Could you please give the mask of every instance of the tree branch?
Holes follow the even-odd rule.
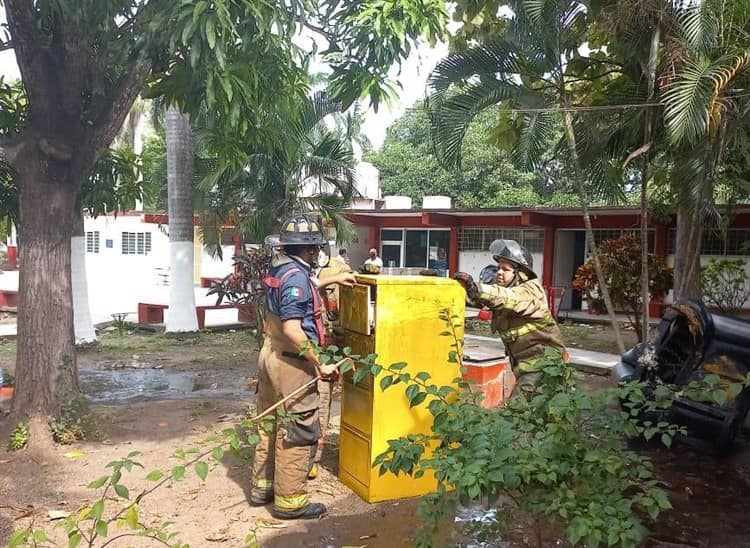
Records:
[[[136,98],[142,89],[152,67],[151,60],[141,57],[134,60],[129,70],[122,75],[117,86],[109,96],[104,98],[104,102],[92,121],[93,129],[88,140],[88,147],[84,148],[90,153],[80,161],[84,172],[88,172],[103,150],[110,145],[123,123]]]
[[[34,3],[27,0],[6,0],[4,3],[6,14],[18,65],[30,104],[30,109],[36,106],[42,107],[44,103],[44,93],[48,79],[45,73],[45,64],[41,59],[47,55],[42,46],[36,30],[36,17]]]

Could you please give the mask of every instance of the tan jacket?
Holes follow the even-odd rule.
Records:
[[[532,279],[511,287],[505,287],[498,284],[479,284],[480,295],[478,299],[479,303],[492,309],[492,331],[499,333],[514,367],[526,372],[536,370],[535,361],[543,356],[546,348],[552,348],[564,354],[565,348],[561,333],[548,307],[547,297],[543,288],[537,279]]]

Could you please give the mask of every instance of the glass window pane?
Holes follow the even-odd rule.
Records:
[[[447,251],[448,251],[450,239],[450,231],[445,231],[431,230],[429,233],[429,256],[428,267],[440,271],[445,271],[448,267]]]
[[[383,244],[382,247],[381,259],[382,259],[384,267],[388,267],[390,266],[396,267],[400,267],[401,245],[391,244]],[[391,265],[391,261],[393,264]]]
[[[398,229],[381,229],[381,241],[402,241],[402,230]]]
[[[406,231],[405,254],[405,267],[419,267],[424,268],[427,266],[428,232],[425,230]]]

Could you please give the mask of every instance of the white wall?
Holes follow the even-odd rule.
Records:
[[[202,252],[201,261],[201,277],[224,277],[232,272],[233,268],[233,258],[235,251],[234,245],[224,245],[222,246],[223,260],[215,259],[206,251],[205,247],[201,247]]]
[[[459,271],[470,273],[476,280],[479,274],[484,267],[491,264],[495,264],[492,257],[488,251],[461,251],[459,254],[459,260],[458,265]],[[543,270],[543,253],[532,253],[534,267],[534,271],[541,280]]]
[[[355,227],[355,237],[356,241],[349,242],[341,245],[347,249],[350,259],[350,266],[355,270],[362,265],[367,256],[369,248],[369,227]]]
[[[137,302],[168,303],[169,282],[169,237],[157,224],[143,222],[143,215],[120,217],[102,216],[95,219],[89,218],[84,219],[84,228],[86,232],[99,231],[99,253],[86,253],[86,263],[91,313],[95,323],[112,320],[111,314],[117,312],[137,312]],[[222,277],[231,272],[234,246],[223,246],[224,261],[215,260],[202,251],[201,277]],[[122,254],[122,232],[149,232],[151,236],[151,252],[146,255]],[[196,304],[207,304],[216,298],[205,298],[205,290],[196,289]],[[234,316],[229,321],[236,320],[236,311],[208,311],[207,321],[226,313]],[[112,248],[106,248],[106,240],[112,240]]]

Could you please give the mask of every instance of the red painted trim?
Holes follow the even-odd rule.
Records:
[[[143,222],[146,223],[164,225],[168,225],[169,221],[168,214],[163,214],[147,213],[143,215]],[[194,226],[200,226],[201,222],[199,216],[194,215]],[[231,225],[227,225],[227,227],[231,227]]]
[[[517,216],[512,216],[492,217],[488,216],[476,217],[467,217],[461,218],[461,227],[523,227],[521,215]]]
[[[375,226],[369,227],[368,244],[368,249],[372,248],[379,249],[379,236],[380,230]]]
[[[459,266],[458,233],[458,227],[453,226],[450,230],[448,257],[448,267],[450,275],[454,275],[458,270]]]
[[[555,235],[556,229],[553,227],[549,226],[544,228],[543,257],[543,263],[542,284],[546,287],[551,287],[553,283],[553,273],[555,244]]]
[[[551,215],[530,210],[521,210],[521,224],[524,226],[537,226],[552,227],[557,225],[557,218]]]
[[[421,220],[423,226],[434,227],[454,227],[458,225],[458,219],[454,216],[437,213],[422,213]]]
[[[637,229],[640,225],[640,216],[636,214],[632,215],[622,215],[600,216],[592,215],[591,220],[593,228],[610,229]],[[585,229],[584,221],[582,216],[567,216],[557,218],[557,228],[574,229]]]

